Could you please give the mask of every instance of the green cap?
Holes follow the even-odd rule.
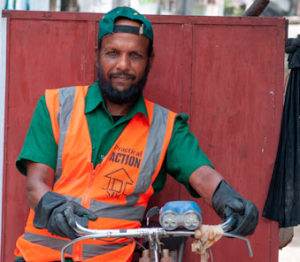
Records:
[[[115,32],[122,32],[121,30],[117,31],[115,29],[115,22],[117,18],[127,18],[127,19],[139,22],[142,24],[138,30],[137,32],[131,32],[136,34],[143,35],[149,39],[151,41],[153,41],[153,31],[151,23],[146,17],[142,15],[132,8],[123,6],[124,7],[117,7],[113,9],[109,12],[103,16],[99,23],[99,27],[98,40],[100,40],[105,36],[109,34],[111,34]]]

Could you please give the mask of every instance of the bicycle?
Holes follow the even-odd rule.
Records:
[[[199,253],[201,256],[201,262],[207,261],[209,256],[207,250],[217,241],[223,236],[240,239],[246,242],[250,258],[253,254],[250,242],[247,238],[240,236],[228,233],[235,223],[235,219],[233,215],[223,223],[218,225],[202,225],[201,209],[194,201],[174,201],[166,203],[160,210],[156,207],[149,210],[146,215],[147,221],[147,226],[149,225],[150,216],[151,217],[159,212],[160,227],[146,227],[134,229],[109,229],[105,230],[89,229],[84,227],[77,223],[76,224],[76,230],[81,236],[73,240],[62,248],[61,253],[61,261],[65,262],[65,252],[67,248],[76,243],[83,240],[90,239],[117,238],[145,239],[149,244],[149,249],[143,254],[149,254],[149,261],[159,262],[160,256],[163,252],[161,239],[166,238],[181,238],[194,237],[195,241],[192,245],[192,251]],[[182,241],[178,251],[178,262],[182,262],[185,241]],[[185,228],[185,230],[179,229],[177,228]]]

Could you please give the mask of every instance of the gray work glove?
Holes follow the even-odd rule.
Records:
[[[254,232],[258,222],[258,217],[259,215],[258,210],[254,204],[250,201],[245,199],[231,187],[228,183],[223,180],[220,183],[214,193],[212,200],[212,205],[217,214],[224,220],[226,220],[231,216],[235,217],[235,222],[232,229],[228,233],[244,236],[252,234]]]
[[[75,221],[86,227],[88,220],[96,220],[97,216],[91,211],[83,207],[79,204],[57,193],[49,191],[41,198],[37,206],[35,207],[34,226],[41,229],[46,228],[50,232],[54,234],[72,239],[76,238],[80,235],[73,229],[76,227]]]

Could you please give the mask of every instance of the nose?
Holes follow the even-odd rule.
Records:
[[[130,62],[126,54],[122,54],[119,58],[117,64],[117,69],[124,72],[128,71],[130,67]]]

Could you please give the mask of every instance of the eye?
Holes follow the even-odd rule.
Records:
[[[110,58],[114,58],[118,56],[118,52],[115,50],[110,50],[105,52],[105,56],[109,57]]]
[[[140,54],[136,52],[131,52],[130,54],[130,58],[133,60],[139,60],[143,59],[143,55]]]

